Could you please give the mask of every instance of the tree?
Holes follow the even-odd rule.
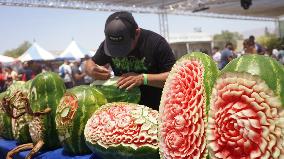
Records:
[[[224,48],[226,43],[229,42],[231,42],[234,46],[235,47],[237,46],[237,42],[238,40],[242,40],[243,39],[243,35],[241,35],[241,34],[237,32],[235,32],[225,31],[227,30],[223,31],[219,34],[215,34],[213,37],[214,46],[221,48]]]
[[[269,32],[265,32],[265,35],[263,35],[257,38],[257,40],[256,40],[261,46],[266,48],[269,53],[271,53],[274,48],[279,49],[282,44],[283,46],[284,42],[284,39],[280,39],[280,38],[276,36],[278,35]]]
[[[27,50],[31,45],[31,43],[27,41],[24,41],[21,45],[14,49],[5,51],[4,54],[4,55],[17,58],[18,57],[22,55],[26,50],[27,52]]]

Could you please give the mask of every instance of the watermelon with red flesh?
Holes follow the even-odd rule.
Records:
[[[221,74],[215,84],[211,98],[210,111],[209,115],[207,132],[208,136],[208,147],[210,156],[217,159],[226,158],[239,159],[270,158],[279,159],[284,158],[284,113],[283,109],[284,103],[284,68],[275,60],[269,57],[258,55],[246,55],[230,62],[221,72]]]
[[[158,117],[158,113],[157,111],[142,105],[126,103],[108,103],[96,111],[86,124],[84,133],[88,147],[98,156],[103,159],[159,159],[158,142],[158,138],[157,133],[158,125],[157,121]]]
[[[218,70],[216,64],[208,55],[199,52],[195,52],[184,56],[176,62],[168,76],[164,87],[159,110],[160,112],[159,134],[160,144],[160,150],[161,158],[168,159],[201,158],[207,157],[206,142],[207,112],[209,108],[210,98],[213,86],[218,74]]]
[[[63,97],[61,99],[56,111],[56,116],[55,120],[56,122],[56,126],[58,133],[60,141],[61,142],[65,152],[72,154],[83,154],[91,152],[87,146],[85,142],[84,131],[84,126],[86,125],[87,121],[96,110],[101,106],[107,103],[107,101],[103,94],[97,90],[93,87],[87,86],[78,86],[71,89],[67,90]]]

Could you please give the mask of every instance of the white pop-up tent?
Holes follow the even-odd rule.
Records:
[[[16,59],[12,57],[1,55],[0,56],[0,62],[3,63],[11,63],[16,61]]]
[[[43,61],[48,60],[53,60],[55,59],[54,55],[53,55],[49,52],[41,47],[35,42],[34,42],[32,46],[23,54],[19,57],[18,58],[19,60],[23,62],[26,61],[38,61],[45,60]]]
[[[79,46],[76,42],[77,41],[72,40],[72,41],[68,46],[59,56],[60,59],[77,59],[84,58],[86,55],[91,56],[91,52],[90,51]]]

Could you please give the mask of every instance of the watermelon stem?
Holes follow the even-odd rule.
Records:
[[[39,140],[30,152],[26,157],[25,159],[32,159],[32,158],[34,155],[35,154],[43,147],[44,143],[45,142],[41,139],[42,140]]]
[[[22,151],[26,151],[27,150],[32,149],[29,153],[25,158],[26,159],[32,159],[32,158],[34,155],[36,153],[42,148],[44,144],[43,140],[39,140],[34,146],[33,143],[23,144],[18,146],[12,150],[7,153],[6,159],[13,159],[13,156],[18,153]]]
[[[13,156],[18,153],[22,151],[28,150],[33,148],[33,146],[34,148],[33,143],[26,143],[28,144],[23,144],[18,146],[12,150],[7,153],[6,159],[13,159]]]
[[[44,111],[34,112],[35,113],[31,112],[32,117],[33,116],[38,116],[45,115],[51,112],[52,110],[52,109],[48,107],[48,109],[47,107]]]

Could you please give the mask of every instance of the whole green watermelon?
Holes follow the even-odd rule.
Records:
[[[42,112],[48,108],[50,108],[51,112],[47,114],[43,115],[33,116],[32,120],[29,124],[29,130],[33,143],[37,143],[40,140],[44,142],[43,149],[48,149],[46,150],[54,149],[60,146],[59,138],[57,133],[55,119],[56,109],[61,99],[64,94],[66,89],[63,81],[58,74],[51,72],[42,73],[37,75],[32,81],[29,93],[29,97],[30,107],[32,112],[29,112],[29,114],[35,114],[38,112]]]
[[[86,86],[78,86],[71,89],[67,90],[63,97],[61,99],[59,104],[57,108],[55,122],[56,120],[56,125],[58,132],[59,138],[65,151],[70,154],[82,154],[91,152],[87,146],[85,142],[84,131],[84,127],[87,121],[96,110],[102,105],[106,104],[107,100],[106,99],[101,92],[97,91],[94,87]]]
[[[6,139],[13,140],[12,123],[11,117],[7,115],[3,109],[2,100],[4,97],[6,93],[7,92],[4,92],[0,94],[0,102],[1,100],[0,105],[0,136]]]
[[[115,102],[124,102],[133,103],[137,103],[140,101],[141,93],[139,88],[137,87],[133,88],[129,90],[123,89],[119,89],[116,84],[119,78],[120,77],[114,77],[108,80],[97,80],[92,83],[91,86],[93,86],[97,89],[102,92],[107,99],[108,103]]]

